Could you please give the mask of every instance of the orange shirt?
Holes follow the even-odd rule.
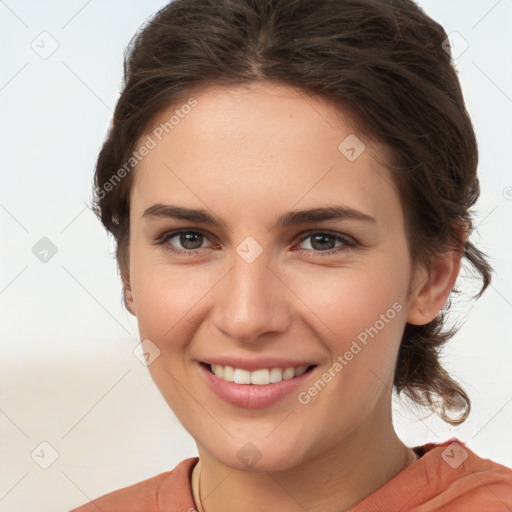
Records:
[[[512,470],[489,460],[480,458],[459,441],[454,439],[440,444],[430,443],[414,449],[420,458],[387,483],[350,510],[351,512],[512,512]],[[107,494],[70,512],[164,512],[196,512],[191,487],[191,476],[193,468],[198,461],[196,457],[184,460],[172,470],[128,487]]]

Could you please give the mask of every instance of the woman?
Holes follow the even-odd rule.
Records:
[[[463,258],[483,279],[480,295],[490,283],[491,269],[485,257],[469,240],[472,229],[471,209],[479,195],[476,140],[446,44],[446,32],[410,0],[176,0],[161,10],[134,39],[127,56],[124,87],[96,167],[95,210],[108,231],[114,235],[127,308],[137,317],[143,349],[151,376],[179,420],[196,441],[200,458],[186,459],[173,470],[94,500],[76,511],[313,511],[503,511],[512,509],[512,470],[480,458],[458,440],[409,448],[398,438],[392,426],[391,401],[393,388],[434,411],[450,424],[463,423],[470,411],[469,397],[439,364],[439,349],[454,333],[445,328],[445,316]]]

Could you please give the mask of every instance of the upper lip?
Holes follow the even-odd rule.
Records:
[[[205,358],[200,360],[201,363],[210,364],[210,365],[214,364],[253,371],[261,369],[282,368],[297,368],[303,366],[310,367],[308,366],[317,365],[311,360],[305,360],[287,359],[275,357],[258,357],[248,358],[228,356],[224,357],[218,356],[210,358]]]

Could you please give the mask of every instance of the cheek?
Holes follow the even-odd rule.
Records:
[[[170,265],[166,260],[166,255],[162,247],[149,245],[132,227],[132,237],[130,241],[130,284],[132,290],[138,324],[141,338],[160,340],[172,330],[200,298],[202,290],[200,281],[195,278],[190,266],[184,266],[178,267]]]
[[[316,324],[323,325],[321,337],[325,337],[335,341],[329,342],[335,345],[337,339],[340,351],[344,349],[348,341],[359,338],[364,341],[365,333],[370,329],[373,333],[375,325],[379,332],[386,333],[385,338],[399,338],[404,325],[409,274],[409,264],[406,251],[400,254],[392,254],[386,258],[378,256],[361,264],[309,273],[290,281],[297,296],[307,305],[317,318]]]
[[[410,267],[405,244],[403,252],[390,252],[386,258],[382,254],[373,262],[367,261],[364,265],[332,270],[297,281],[300,285],[297,295],[305,298],[308,307],[316,316],[317,335],[331,355],[330,370],[324,377],[330,384],[333,402],[345,404],[355,414],[362,414],[368,405],[376,399],[383,388],[392,386],[395,363],[406,320],[406,297]],[[327,401],[322,405],[328,407]]]
[[[197,314],[201,307],[201,302],[211,289],[213,285],[208,278],[208,273],[193,271],[192,267],[175,269],[174,268],[153,264],[141,269],[140,274],[136,269],[132,276],[132,288],[136,305],[138,323],[141,336],[161,341],[161,343],[171,339],[175,342],[183,339],[183,335],[190,323],[190,317]]]
[[[392,390],[395,363],[406,320],[406,308],[404,302],[405,282],[400,284],[400,276],[396,279],[391,275],[377,283],[374,275],[363,278],[360,274],[358,279],[343,279],[324,283],[323,295],[330,300],[315,299],[310,294],[308,304],[322,319],[319,338],[331,356],[331,360],[308,388],[303,390],[300,401],[304,406],[303,412],[318,420],[308,421],[308,426],[302,427],[304,436],[314,438],[316,429],[323,429],[325,446],[347,434],[372,411],[378,402],[385,403],[382,399]],[[333,420],[328,427],[323,424],[325,416]]]

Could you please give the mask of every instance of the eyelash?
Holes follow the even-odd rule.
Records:
[[[316,230],[301,234],[298,242],[302,242],[316,235],[326,235],[344,244],[343,246],[324,251],[318,251],[307,249],[298,249],[300,250],[310,252],[316,256],[314,257],[322,257],[334,255],[346,250],[350,247],[355,247],[357,244],[352,238],[335,232]],[[171,239],[182,234],[198,234],[208,239],[206,234],[199,230],[182,229],[163,233],[155,242],[157,245],[161,245],[166,250],[178,255],[182,255],[190,257],[194,257],[201,248],[186,250],[177,248],[167,243]]]

